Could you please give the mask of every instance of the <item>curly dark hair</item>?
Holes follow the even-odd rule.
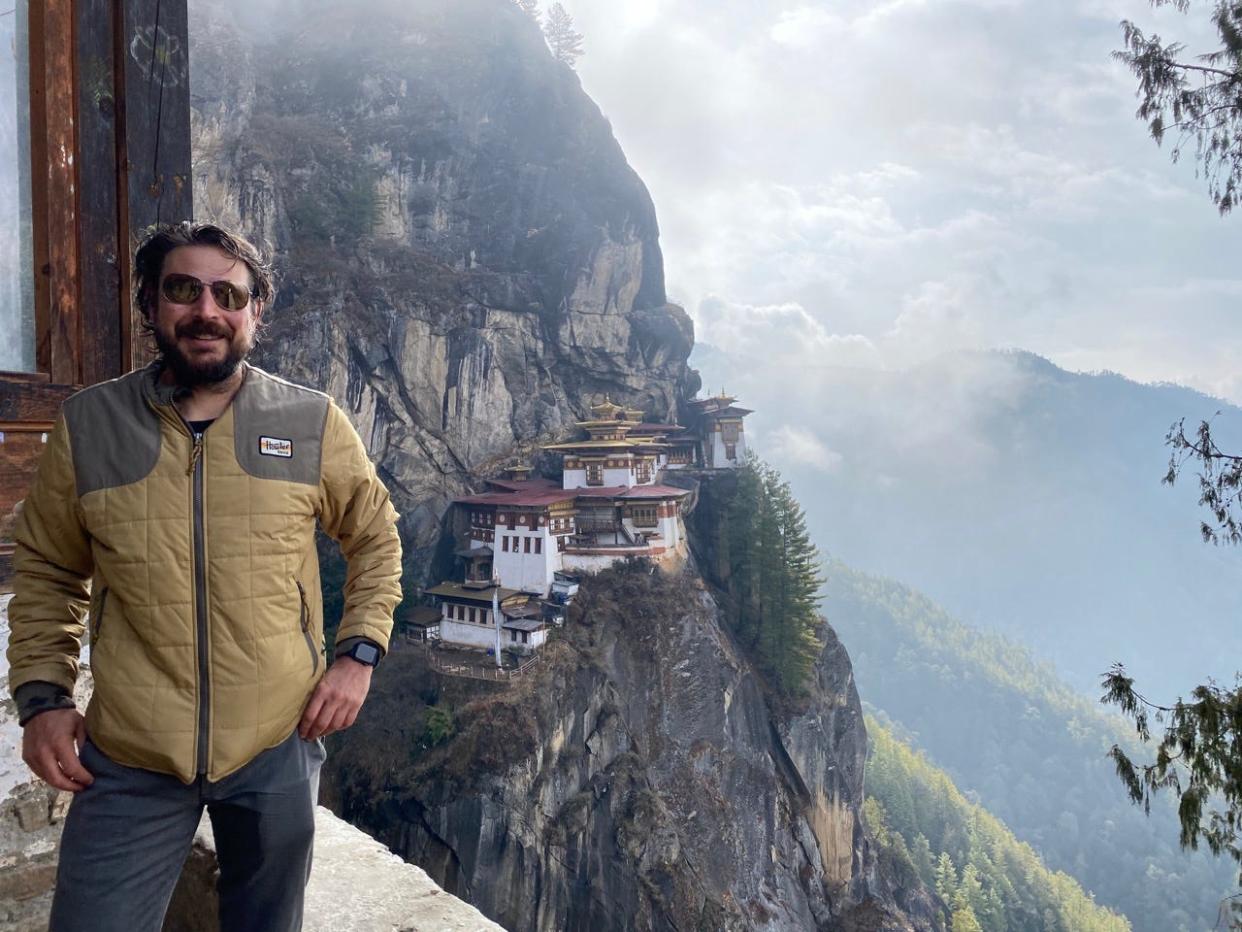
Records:
[[[247,267],[251,278],[251,295],[267,305],[271,302],[275,294],[273,271],[269,258],[245,237],[212,223],[185,220],[176,223],[152,226],[145,234],[135,253],[133,266],[134,302],[148,325],[154,308],[165,257],[175,249],[184,246],[214,246],[240,261]]]

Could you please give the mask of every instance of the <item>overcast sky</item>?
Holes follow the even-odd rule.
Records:
[[[1242,213],[1219,218],[1189,153],[1175,166],[1135,118],[1134,78],[1109,55],[1121,43],[1119,20],[1126,16],[1201,51],[1210,35],[1204,16],[1151,10],[1146,0],[842,0],[831,2],[712,0],[563,0],[586,38],[578,72],[653,195],[661,225],[669,294],[695,317],[699,342],[773,364],[765,370],[796,388],[801,367],[824,364],[900,368],[949,349],[1020,346],[1073,370],[1114,370],[1140,381],[1175,381],[1236,402],[1242,401],[1242,328],[1236,324],[1242,289]]]

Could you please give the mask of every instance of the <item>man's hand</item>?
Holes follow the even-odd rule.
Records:
[[[93,783],[93,777],[82,765],[77,752],[86,738],[84,717],[75,709],[55,709],[38,714],[26,723],[23,733],[23,759],[35,774],[55,788],[76,793]]]
[[[300,737],[305,740],[315,739],[349,727],[353,724],[369,690],[373,668],[348,657],[338,657],[328,669],[314,691],[305,709],[298,728]]]

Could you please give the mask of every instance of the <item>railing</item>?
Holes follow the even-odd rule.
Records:
[[[537,652],[519,664],[517,668],[505,669],[453,660],[444,656],[443,651],[431,650],[428,655],[430,666],[441,674],[484,680],[507,682],[518,678],[530,671],[540,663],[540,656]]]
[[[575,518],[574,530],[580,533],[609,533],[620,532],[623,526],[619,520],[613,519],[581,518]]]

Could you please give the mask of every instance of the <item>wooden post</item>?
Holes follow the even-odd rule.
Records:
[[[30,51],[31,181],[34,222],[36,365],[53,382],[72,384],[80,380],[76,351],[79,341],[75,170],[75,115],[73,33],[73,12],[71,0],[48,0],[30,5]]]
[[[117,132],[121,139],[119,185],[124,208],[119,238],[122,260],[121,288],[126,296],[131,290],[130,254],[138,239],[150,225],[189,219],[193,216],[192,200],[187,0],[125,0],[120,18],[117,72],[122,76],[124,89],[123,105],[118,112]],[[135,364],[148,356],[136,311],[130,314],[130,355]]]
[[[128,309],[121,283],[117,162],[115,31],[114,3],[109,0],[77,0],[76,7],[77,136],[79,165],[78,192],[81,275],[79,280],[81,335],[81,383],[90,384],[116,376],[128,368]]]

